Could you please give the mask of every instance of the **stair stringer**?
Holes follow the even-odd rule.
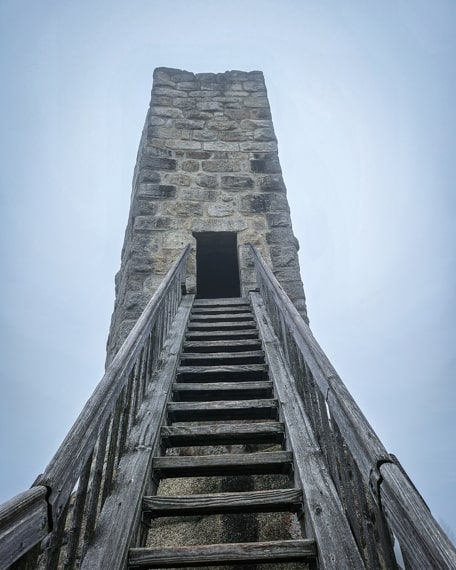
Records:
[[[119,570],[126,567],[129,548],[140,525],[141,513],[141,502],[150,481],[152,458],[159,443],[160,427],[176,372],[187,323],[193,302],[194,296],[189,295],[183,297],[161,355],[162,366],[156,371],[140,410],[139,416],[129,435],[127,446],[129,450],[120,461],[118,473],[113,491],[106,500],[99,518],[93,542],[89,547],[80,566],[81,570],[92,570],[96,568]]]
[[[325,464],[322,452],[318,445],[309,420],[303,406],[297,388],[297,384],[284,358],[280,343],[274,331],[260,294],[254,292],[250,294],[255,317],[270,373],[281,408],[289,446],[293,450],[295,474],[303,491],[306,529],[310,536],[314,537],[317,544],[319,564],[322,570],[364,570],[365,566],[361,557],[341,502],[333,482]]]

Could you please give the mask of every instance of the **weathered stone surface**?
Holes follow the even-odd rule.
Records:
[[[155,71],[151,103],[136,165],[130,216],[123,249],[121,270],[116,280],[116,301],[108,349],[111,357],[173,262],[188,242],[193,247],[188,264],[187,286],[193,291],[196,283],[196,241],[191,232],[232,232],[237,234],[242,294],[255,287],[255,275],[248,247],[249,242],[256,245],[300,311],[305,316],[305,298],[299,273],[298,244],[293,234],[277,150],[277,146],[262,72],[231,71],[223,73],[196,74],[169,68],[160,68]]]
[[[253,187],[254,183],[253,178],[249,176],[221,176],[221,184],[222,188],[227,189],[249,189]]]
[[[197,179],[196,177],[196,182],[199,186],[207,188],[216,188],[217,186],[217,177],[212,175],[202,174],[198,174]]]

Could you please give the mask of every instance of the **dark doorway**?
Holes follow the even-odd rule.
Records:
[[[239,269],[237,251],[237,234],[229,232],[202,232],[193,234],[197,242],[196,264],[197,282],[197,298],[240,297]]]

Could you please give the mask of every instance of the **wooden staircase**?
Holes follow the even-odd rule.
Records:
[[[160,434],[162,454],[153,458],[152,477],[158,483],[165,478],[234,477],[281,474],[293,481],[293,453],[285,448],[285,430],[273,384],[268,375],[268,370],[251,307],[247,300],[236,299],[196,300],[193,306],[176,377]],[[268,564],[279,568],[281,563],[296,562],[303,568],[316,568],[316,544],[312,539],[297,539],[184,546],[132,548],[129,552],[128,567],[132,570],[138,568],[168,568],[234,566],[252,568],[257,564]],[[143,497],[143,520],[147,523],[159,517],[176,517],[288,512],[302,514],[302,490],[294,487],[230,492],[164,496],[158,495]],[[196,448],[226,445],[225,452],[179,454],[179,448]]]

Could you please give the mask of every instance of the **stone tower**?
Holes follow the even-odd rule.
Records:
[[[240,297],[256,287],[252,261],[249,256],[247,243],[251,242],[258,248],[302,316],[307,320],[305,300],[297,253],[299,245],[293,233],[264,79],[261,72],[192,73],[176,69],[158,68],[154,73],[152,97],[140,143],[134,175],[130,212],[121,259],[121,268],[116,277],[116,298],[108,344],[108,361],[114,355],[173,262],[189,242],[192,246],[188,270],[187,291],[196,293],[199,297]]]

